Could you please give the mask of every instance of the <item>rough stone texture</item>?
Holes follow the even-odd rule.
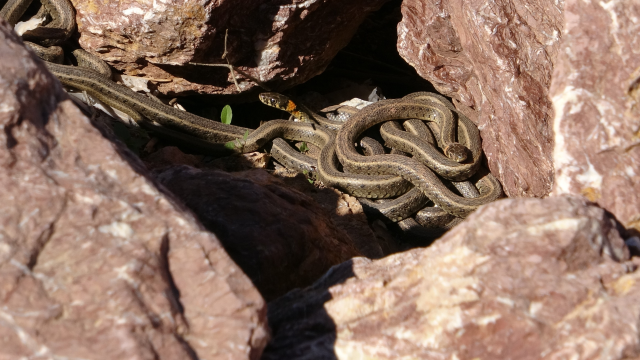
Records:
[[[252,280],[267,301],[276,298],[297,287],[308,286],[319,278],[331,267],[357,256],[382,257],[382,251],[372,239],[372,233],[365,221],[359,229],[367,229],[369,237],[357,236],[362,234],[355,233],[353,237],[337,227],[331,216],[341,199],[333,190],[322,191],[332,194],[333,207],[328,209],[320,208],[312,198],[293,188],[264,170],[258,169],[233,173],[182,166],[174,166],[155,171],[156,178],[181,199],[189,208],[193,210],[205,226],[219,237],[226,250]],[[344,215],[353,222],[358,216],[348,213]]]
[[[504,199],[482,207],[429,248],[413,250],[373,261],[359,258],[332,268],[324,277],[309,288],[293,291],[269,304],[269,321],[274,338],[263,354],[263,359],[594,359],[628,359],[640,355],[638,320],[640,316],[640,283],[639,258],[627,262],[629,254],[612,218],[603,210],[577,197],[552,197],[545,199]]]
[[[458,108],[469,116],[479,127],[483,141],[483,148],[488,159],[490,170],[500,178],[507,196],[545,196],[551,191],[553,176],[552,154],[553,148],[551,103],[547,97],[552,73],[552,62],[557,50],[564,19],[562,15],[563,2],[548,0],[449,0],[404,0],[402,6],[403,21],[398,25],[398,49],[401,56],[442,93],[453,98]]]
[[[145,174],[142,164],[128,151],[106,139],[72,103],[57,81],[20,41],[4,22],[0,21],[0,127],[0,265],[0,358],[87,359],[258,359],[268,339],[265,303],[249,280],[225,252],[214,235],[204,230],[190,213],[177,206],[170,196],[159,191]]]
[[[566,0],[565,5],[565,26],[553,76],[550,92],[555,110],[554,130],[555,134],[554,163],[556,168],[553,194],[571,193],[583,195],[611,212],[627,227],[640,230],[640,5],[636,0],[620,0],[607,2]]]
[[[192,66],[182,66],[189,62],[227,64],[223,59],[225,34],[228,29],[227,59],[242,70],[277,89],[281,89],[301,83],[322,72],[337,52],[346,45],[368,13],[379,8],[386,0],[365,0],[353,1],[329,0],[239,1],[235,0],[217,1],[189,0],[145,1],[84,1],[72,0],[76,9],[81,46],[99,53],[101,57],[128,74],[163,79],[173,79],[172,82],[158,84],[160,92],[173,94],[196,93],[237,93],[236,89],[230,77],[228,69]],[[252,89],[256,84],[239,76],[242,91]]]

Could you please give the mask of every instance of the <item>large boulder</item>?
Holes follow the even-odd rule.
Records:
[[[550,93],[555,111],[554,127],[555,147],[553,155],[555,168],[555,179],[553,194],[581,194],[611,212],[627,227],[640,231],[640,57],[636,54],[640,45],[640,3],[632,0],[605,2],[566,0],[565,5],[565,26],[554,69]]]
[[[335,207],[341,200],[337,192],[330,189],[317,190],[305,180],[307,191],[322,194],[332,206],[326,208],[319,206],[315,199],[265,171],[261,169],[230,173],[205,168],[201,169],[182,165],[167,167],[154,171],[157,179],[183,201],[198,217],[205,226],[219,237],[226,250],[250,278],[267,301],[274,299],[295,288],[309,286],[320,277],[331,267],[357,256],[382,257],[382,251],[373,238],[373,234],[365,222],[356,228],[358,218],[363,218],[364,214],[347,213],[342,215],[351,220],[350,234],[341,229]],[[369,230],[357,241],[357,228],[363,231]]]
[[[553,182],[553,134],[552,130],[553,108],[548,96],[553,68],[553,60],[559,48],[559,41],[564,24],[562,11],[563,2],[548,0],[476,0],[466,1],[404,0],[402,6],[403,19],[398,26],[398,50],[401,56],[442,93],[453,98],[455,105],[474,121],[480,129],[485,153],[492,173],[499,177],[507,196],[545,196],[551,191]]]
[[[274,338],[265,351],[263,359],[540,359],[570,358],[629,359],[640,355],[640,335],[637,324],[640,313],[640,284],[639,257],[628,262],[629,254],[612,218],[602,209],[576,197],[554,197],[545,199],[504,199],[482,207],[429,248],[413,250],[373,261],[361,258],[336,266],[311,287],[294,291],[269,304],[269,319]]]
[[[229,62],[256,79],[276,89],[283,89],[306,81],[323,71],[337,52],[347,44],[361,23],[369,13],[379,8],[386,0],[367,1],[315,0],[260,1],[236,0],[210,1],[195,0],[177,1],[103,1],[91,2],[72,0],[77,12],[77,19],[81,46],[96,53],[105,60],[127,74],[163,80],[157,84],[159,92],[170,94],[230,94],[238,93],[227,68],[186,65],[190,62],[212,64],[225,64]],[[242,92],[255,88],[256,83],[235,72]]]
[[[169,359],[258,359],[269,338],[265,303],[249,279],[228,256],[215,235],[206,231],[198,221],[167,192],[158,189],[137,157],[120,145],[109,140],[75,107],[58,82],[23,44],[4,21],[0,21],[0,100],[0,189],[0,358]]]

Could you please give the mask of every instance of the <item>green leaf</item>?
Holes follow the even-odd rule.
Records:
[[[225,105],[221,113],[221,122],[225,124],[231,124],[232,116],[232,110],[230,106],[229,105]]]
[[[247,139],[249,134],[249,130],[246,130],[243,137],[243,140],[246,140]]]
[[[236,149],[235,140],[233,141],[225,142],[224,147],[231,150],[235,150]]]
[[[309,149],[306,143],[307,142],[301,142],[303,143],[299,146],[299,150],[301,153],[305,153],[309,151]]]

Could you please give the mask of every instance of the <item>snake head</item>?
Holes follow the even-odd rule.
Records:
[[[259,98],[261,102],[269,106],[282,110],[286,110],[289,100],[289,98],[281,94],[272,92],[265,92],[259,94]]]
[[[452,143],[446,147],[445,146],[444,152],[446,156],[450,159],[459,163],[464,162],[467,158],[467,148],[459,143]]]

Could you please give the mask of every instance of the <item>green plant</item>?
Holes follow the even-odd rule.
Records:
[[[229,105],[225,105],[221,113],[221,122],[224,124],[231,124],[232,118],[232,110],[230,106]]]
[[[310,184],[314,184],[314,180],[315,181],[313,177],[309,172],[308,170],[302,170],[302,172],[307,178]]]
[[[149,140],[150,138],[148,134],[144,129],[138,128],[129,128],[123,124],[119,122],[114,122],[112,126],[113,131],[116,136],[133,152],[138,155],[144,146]]]
[[[249,130],[246,130],[241,141],[239,138],[225,143],[224,147],[231,150],[235,150],[239,149],[241,151],[239,152],[244,152],[244,146],[246,143],[246,138],[247,140],[249,134]]]
[[[306,142],[302,142],[302,143],[298,148],[301,153],[305,153],[309,151],[309,147],[307,146]]]

